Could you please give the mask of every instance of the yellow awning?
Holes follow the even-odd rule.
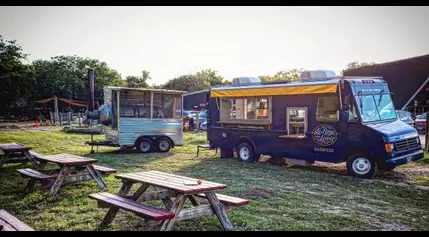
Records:
[[[286,95],[316,94],[336,93],[338,84],[329,84],[327,85],[319,85],[299,86],[291,87],[293,86],[283,87],[261,88],[244,89],[224,90],[217,90],[211,91],[211,97],[240,97],[263,96]]]

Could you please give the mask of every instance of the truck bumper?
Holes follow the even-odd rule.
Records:
[[[424,156],[423,150],[421,150],[408,154],[402,156],[389,159],[386,162],[388,168],[394,168],[394,167],[408,163],[408,161],[415,161],[423,158]]]

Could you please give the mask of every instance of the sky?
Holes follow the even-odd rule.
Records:
[[[311,70],[327,69],[339,73],[350,62],[355,61],[380,63],[428,54],[429,50],[429,7],[313,7],[283,6],[267,7],[259,6],[213,7],[184,6],[180,7],[154,6],[135,6],[131,7],[109,6],[88,6],[62,7],[33,6],[31,7],[0,7],[0,33],[6,40],[16,40],[30,56],[29,60],[44,59],[60,55],[76,55],[84,57],[96,58],[107,63],[124,77],[131,75],[140,76],[143,69],[149,71],[152,78],[149,84],[161,84],[174,77],[209,68],[217,70],[226,79],[242,76],[274,75],[278,70],[300,68]]]

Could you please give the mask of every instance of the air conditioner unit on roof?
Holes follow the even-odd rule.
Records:
[[[306,71],[302,72],[300,78],[302,82],[315,81],[328,80],[333,78],[338,77],[335,72],[327,70],[313,70],[311,71]]]
[[[233,86],[241,86],[256,85],[261,84],[261,79],[258,77],[239,77],[237,78],[233,78],[232,83]]]

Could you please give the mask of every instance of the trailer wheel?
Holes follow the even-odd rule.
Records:
[[[147,153],[151,151],[152,149],[152,143],[149,139],[145,138],[140,138],[137,143],[136,146],[139,152],[142,153]]]
[[[160,152],[168,152],[171,148],[171,143],[169,139],[165,137],[160,137],[162,138],[158,139],[157,144],[157,150]]]
[[[240,143],[237,148],[237,154],[239,161],[246,162],[250,163],[255,161],[255,153],[252,146],[245,142],[241,143]]]
[[[355,177],[362,178],[371,178],[374,176],[375,172],[375,163],[373,159],[366,154],[362,153],[354,153],[349,156],[349,157],[347,161],[347,170],[349,174]]]

